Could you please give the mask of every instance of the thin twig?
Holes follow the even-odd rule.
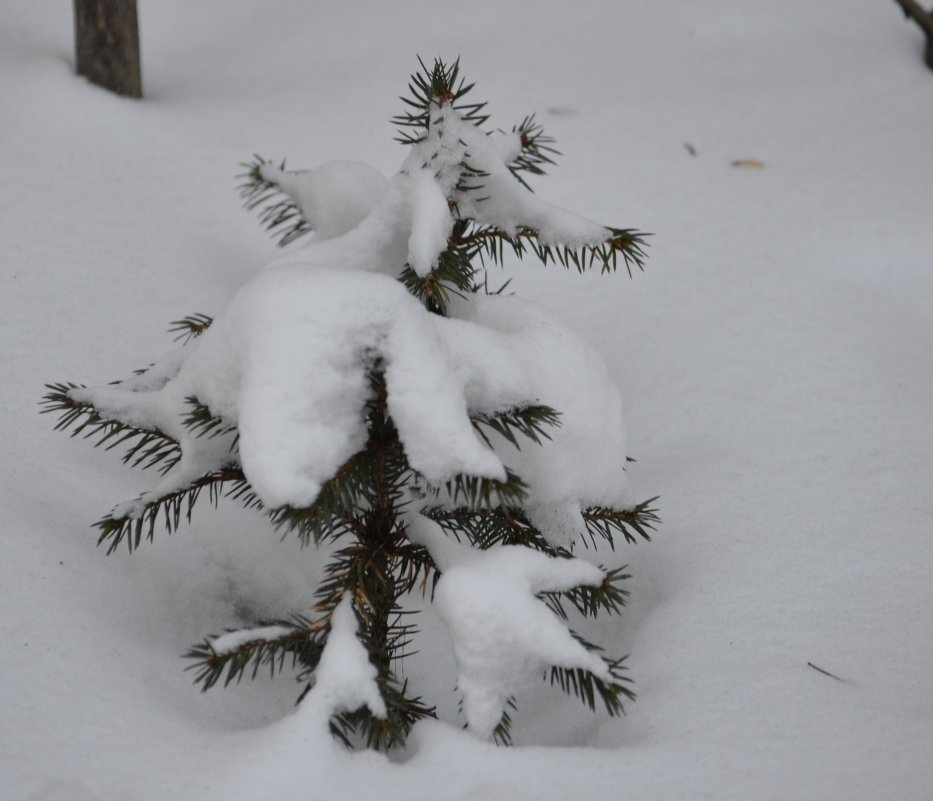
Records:
[[[838,681],[845,683],[851,683],[846,680],[818,666],[813,663],[808,661],[807,665],[820,673]]]

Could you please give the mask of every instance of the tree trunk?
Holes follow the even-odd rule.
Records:
[[[138,24],[136,0],[74,0],[76,56],[76,71],[92,82],[118,94],[136,98],[142,97]]]

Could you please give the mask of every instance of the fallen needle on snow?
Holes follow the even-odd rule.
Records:
[[[808,666],[822,674],[841,682],[850,684],[853,683],[832,673],[818,666],[813,663],[808,661],[807,664]]]

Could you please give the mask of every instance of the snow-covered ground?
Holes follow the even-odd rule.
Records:
[[[647,2],[505,3],[163,2],[141,4],[145,101],[117,99],[72,76],[70,6],[0,0],[0,317],[3,327],[0,592],[0,798],[37,801],[370,797],[425,799],[926,799],[933,795],[933,274],[933,75],[922,66],[920,32],[884,0]],[[514,268],[516,292],[548,306],[604,355],[625,399],[637,496],[659,495],[663,524],[655,541],[606,557],[631,564],[633,601],[623,619],[601,626],[600,639],[628,652],[639,698],[625,718],[610,721],[544,689],[520,700],[513,750],[484,745],[445,723],[420,726],[404,755],[346,754],[302,725],[292,706],[298,689],[288,676],[199,694],[178,654],[244,615],[302,605],[313,574],[312,553],[271,533],[263,519],[230,505],[199,511],[191,528],[129,555],[97,551],[89,523],[152,482],[108,455],[57,434],[36,413],[44,382],[66,380],[99,383],[124,376],[172,347],[166,324],[194,311],[215,314],[276,251],[235,195],[233,176],[254,151],[304,167],[335,158],[361,158],[390,175],[405,156],[389,123],[418,55],[455,57],[490,105],[494,123],[507,128],[535,109],[564,154],[550,176],[533,183],[542,196],[605,223],[654,231],[648,271],[635,277],[569,274],[528,261]],[[455,717],[449,656],[419,677]],[[425,637],[444,643],[429,617]]]

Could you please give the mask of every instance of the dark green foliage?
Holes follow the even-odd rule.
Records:
[[[498,507],[477,509],[466,506],[451,510],[440,506],[424,510],[424,514],[442,527],[447,535],[458,538],[465,536],[473,546],[484,550],[497,545],[521,544],[545,552],[549,551],[550,547],[542,535],[530,522],[520,507],[499,505]]]
[[[239,467],[232,466],[225,469],[207,474],[196,479],[183,488],[170,492],[141,504],[141,508],[132,515],[117,516],[107,515],[93,525],[99,530],[98,544],[107,543],[107,554],[113,553],[124,541],[131,552],[141,544],[143,537],[149,541],[153,541],[157,524],[160,519],[168,535],[177,531],[183,519],[190,523],[195,504],[206,490],[211,503],[215,506],[223,496],[235,498],[248,508],[261,508],[261,502],[252,490]]]
[[[499,724],[495,728],[493,734],[494,741],[499,745],[508,746],[512,746],[512,738],[511,733],[512,719],[510,710],[514,711],[517,710],[517,702],[514,697],[510,697],[506,702],[506,706]]]
[[[451,295],[465,297],[477,290],[476,281],[477,270],[472,263],[474,252],[467,244],[454,244],[461,241],[464,234],[470,227],[469,221],[460,220],[455,222],[448,250],[441,254],[436,265],[428,276],[420,276],[407,264],[402,270],[398,278],[412,295],[419,299],[429,311],[442,315],[446,314]]]
[[[177,333],[176,340],[181,340],[185,345],[193,338],[201,335],[210,326],[213,321],[211,317],[203,314],[194,314],[173,322],[170,324],[169,333]]]
[[[527,496],[527,486],[518,475],[506,467],[506,480],[502,481],[463,474],[459,474],[445,485],[446,492],[454,504],[461,503],[471,509],[486,509],[522,502]]]
[[[245,643],[237,648],[218,653],[214,648],[215,637],[209,637],[186,653],[184,657],[195,661],[186,669],[195,671],[195,682],[207,691],[222,679],[225,686],[238,681],[246,674],[255,679],[261,670],[267,670],[270,677],[282,671],[287,665],[291,668],[318,664],[323,648],[324,640],[318,627],[308,618],[296,616],[290,621],[272,621],[262,626],[275,626],[285,630],[277,636],[265,639],[259,638]]]
[[[330,723],[330,732],[348,747],[353,747],[360,742],[370,749],[387,750],[404,745],[405,739],[412,726],[420,719],[436,716],[436,708],[425,706],[420,696],[410,696],[406,682],[399,682],[391,671],[379,674],[377,681],[387,712],[386,719],[376,718],[364,707],[353,712],[344,712],[334,715]]]
[[[651,541],[651,534],[659,520],[656,509],[651,506],[658,498],[654,496],[630,509],[621,510],[603,507],[590,507],[584,510],[583,517],[591,544],[596,548],[596,539],[601,538],[613,549],[616,535],[622,536],[627,543],[636,544],[638,540],[635,533],[647,541]]]
[[[336,469],[309,507],[264,508],[240,467],[237,428],[195,397],[188,398],[181,422],[195,438],[229,438],[229,451],[222,466],[159,495],[147,495],[95,523],[109,554],[123,543],[132,551],[162,527],[170,534],[191,518],[196,502],[206,496],[215,506],[223,496],[264,513],[283,536],[296,535],[303,545],[314,546],[325,568],[308,614],[264,623],[237,647],[218,651],[211,636],[187,652],[196,681],[204,689],[292,669],[310,690],[330,632],[332,614],[343,598],[349,597],[358,625],[358,635],[377,671],[377,684],[389,715],[380,721],[367,708],[334,714],[330,731],[346,744],[385,749],[402,744],[413,723],[436,712],[411,691],[395,670],[410,652],[416,629],[405,599],[414,592],[430,597],[441,574],[428,551],[408,538],[408,514],[418,512],[438,524],[447,535],[481,550],[506,545],[530,548],[556,558],[571,558],[573,546],[550,543],[524,507],[529,489],[520,476],[509,469],[503,482],[462,473],[441,486],[432,486],[411,467],[389,411],[381,362],[367,362],[370,394],[362,412],[368,436],[363,447]],[[629,274],[644,266],[646,235],[631,229],[608,228],[602,244],[574,249],[541,242],[538,232],[528,227],[511,233],[464,218],[456,219],[446,248],[428,275],[419,275],[408,265],[399,265],[398,279],[432,314],[445,315],[453,299],[489,291],[486,265],[501,264],[508,252],[517,259],[531,253],[546,265],[551,261],[582,271],[598,266],[602,272],[616,271],[620,258]],[[48,384],[41,411],[60,415],[56,427],[109,448],[124,448],[124,462],[142,468],[157,466],[166,473],[181,460],[180,442],[161,431],[137,428],[106,417],[90,404],[76,399],[77,384]],[[449,66],[438,60],[412,77],[404,113],[394,118],[402,144],[423,142],[439,107],[451,107],[477,127],[486,123],[485,104],[466,99],[472,87],[460,77],[458,61]],[[283,246],[312,231],[295,201],[261,170],[271,163],[256,155],[241,175],[239,190],[247,209],[258,209],[261,222]],[[599,704],[610,716],[623,713],[623,701],[634,699],[622,659],[611,658],[570,629],[581,645],[602,657],[611,680],[606,681],[585,670],[554,666],[544,677],[594,710]],[[489,445],[500,439],[517,449],[539,447],[560,424],[560,412],[540,402],[492,413],[472,413],[473,430]],[[568,624],[622,611],[627,597],[625,566],[608,569],[601,585],[540,594],[541,601]],[[627,510],[593,506],[583,511],[585,547],[649,539],[658,521],[653,498]],[[532,115],[512,129],[521,142],[521,151],[508,167],[526,189],[525,176],[541,175],[559,152]],[[207,331],[213,318],[197,313],[171,323],[170,332],[185,343]],[[481,191],[485,174],[465,157],[457,192]],[[515,698],[510,698],[493,736],[498,743],[510,744]]]
[[[636,700],[635,693],[627,686],[632,680],[626,675],[624,663],[627,657],[616,659],[603,658],[613,681],[607,683],[587,670],[579,668],[565,668],[554,665],[549,672],[550,685],[558,685],[567,695],[573,695],[586,704],[591,710],[595,711],[597,699],[601,701],[607,713],[611,716],[625,714],[623,698],[632,701]],[[578,640],[590,650],[597,651],[601,649],[577,636]]]
[[[628,566],[624,566],[607,571],[602,584],[596,587],[580,587],[560,593],[556,592],[541,593],[541,597],[558,616],[565,620],[570,619],[564,603],[568,603],[583,617],[596,617],[602,612],[610,614],[619,614],[625,605],[629,592],[620,585],[631,576],[623,572]]]
[[[546,428],[560,426],[560,414],[549,406],[537,404],[488,415],[475,415],[472,419],[474,428],[487,445],[491,445],[490,440],[484,432],[485,427],[492,430],[513,445],[517,449],[521,449],[516,433],[538,445],[542,444],[542,439],[550,439]]]
[[[158,465],[164,474],[176,465],[181,456],[181,450],[175,439],[158,430],[143,430],[103,416],[90,404],[74,399],[70,393],[85,387],[72,383],[46,384],[47,392],[40,403],[40,413],[59,414],[54,430],[69,431],[71,436],[94,440],[92,444],[96,447],[105,445],[107,450],[122,447],[126,448],[123,458],[124,463],[144,469]]]
[[[432,108],[450,106],[457,111],[462,118],[480,126],[488,120],[488,116],[482,113],[486,103],[462,103],[463,99],[473,87],[460,78],[459,59],[449,66],[437,58],[430,70],[419,57],[421,71],[412,76],[409,85],[410,96],[400,98],[410,109],[393,118],[392,122],[400,128],[398,141],[406,146],[422,141],[431,121]]]
[[[186,399],[190,411],[181,419],[186,428],[197,436],[205,436],[212,438],[229,434],[236,434],[237,429],[235,424],[227,424],[220,417],[214,416],[208,406],[200,403],[194,396]],[[235,446],[236,440],[231,445],[231,451]]]
[[[311,225],[304,219],[298,206],[291,197],[283,193],[279,186],[262,175],[261,169],[265,164],[274,164],[255,154],[252,162],[242,164],[246,171],[238,176],[241,181],[238,187],[240,195],[243,199],[245,207],[249,210],[260,208],[260,221],[268,231],[278,238],[278,246],[283,247],[312,231]],[[282,161],[278,169],[285,170],[285,160]]]
[[[526,172],[536,175],[545,175],[543,165],[552,165],[556,162],[550,156],[557,156],[561,153],[552,146],[555,142],[554,138],[545,134],[542,126],[536,122],[534,114],[528,116],[518,125],[513,127],[512,131],[520,136],[522,150],[519,156],[509,167],[513,175],[527,190],[532,190],[520,173]]]
[[[487,226],[476,229],[457,244],[474,245],[481,258],[488,259],[495,264],[503,264],[507,246],[516,257],[521,258],[530,252],[545,265],[554,261],[565,268],[574,267],[580,274],[598,265],[602,273],[616,272],[620,256],[630,278],[634,267],[643,272],[646,256],[647,234],[631,229],[607,228],[609,235],[602,245],[573,248],[540,243],[537,231],[526,227],[511,236],[504,232]]]

